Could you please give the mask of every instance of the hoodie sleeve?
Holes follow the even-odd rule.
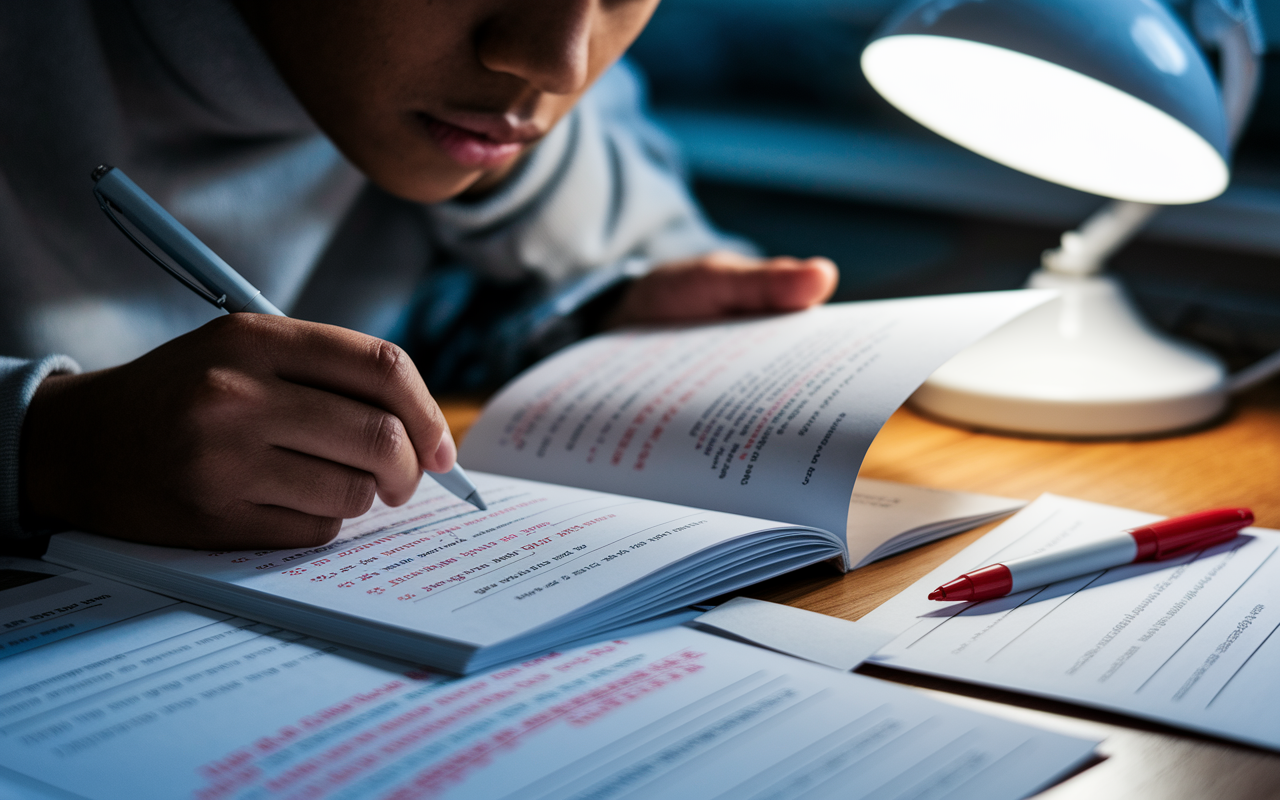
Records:
[[[0,356],[0,539],[24,538],[30,535],[19,523],[19,451],[23,424],[30,402],[41,382],[48,376],[55,373],[78,373],[80,367],[69,357],[58,355],[51,355],[38,360],[25,360]]]

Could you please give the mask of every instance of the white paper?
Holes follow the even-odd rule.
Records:
[[[470,471],[489,505],[482,513],[425,479],[411,502],[395,509],[378,504],[370,513],[347,523],[333,543],[301,550],[211,552],[149,546],[76,532],[54,537],[46,559],[117,577],[179,597],[343,642],[460,671],[470,666],[449,653],[509,644],[521,636],[535,638],[486,658],[507,660],[663,613],[825,559],[841,557],[844,545],[831,534],[800,530],[785,524]]]
[[[850,500],[847,529],[847,541],[851,563],[859,566],[1011,514],[1027,504],[1021,500],[974,493],[942,490],[887,481],[858,477]]]
[[[461,458],[470,468],[802,524],[840,533],[845,530],[850,497],[863,455],[884,422],[935,369],[967,345],[1050,297],[1052,293],[1023,291],[958,295],[830,305],[795,314],[693,327],[628,331],[595,337],[550,358],[509,384],[487,407],[464,441]]]
[[[1088,758],[1094,744],[962,710],[890,684],[838,672],[681,627],[559,652],[466,679],[447,680],[411,666],[162,598],[160,610],[0,660],[0,768],[92,800],[136,800],[288,798],[490,798],[506,800],[665,797],[718,798],[722,800],[982,797],[986,800],[1022,797]],[[73,572],[76,579],[95,584],[95,577]]]
[[[926,600],[928,591],[965,572],[989,563],[1084,541],[1159,518],[1135,511],[1046,495],[865,618],[873,623],[904,632],[871,660],[884,665],[1035,694],[1153,719],[1169,724],[1271,748],[1280,748],[1280,683],[1274,678],[1280,669],[1280,606],[1276,588],[1280,583],[1280,532],[1251,528],[1229,543],[1174,560],[1125,566],[982,603],[942,603]]]
[[[111,624],[119,620],[143,615],[176,601],[118,582],[95,578],[89,581],[55,565],[14,558],[1,558],[0,571],[6,578],[0,606],[0,659],[2,659]]]
[[[738,597],[694,619],[698,627],[719,632],[802,659],[845,671],[852,670],[894,638],[895,634],[866,623],[846,620],[793,607],[745,597]]]
[[[54,537],[45,559],[114,577],[194,602],[455,671],[470,671],[657,615],[824,559],[849,566],[958,529],[937,523],[936,504],[920,503],[925,526],[898,538],[902,506],[872,502],[856,535],[845,534],[851,494],[863,453],[885,420],[928,374],[966,344],[1052,295],[1025,291],[846,304],[764,319],[599,336],[546,362],[515,382],[491,404],[467,437],[463,457],[490,509],[479,512],[426,481],[405,508],[376,508],[344,526],[336,543],[304,550],[210,553],[146,546],[73,532]],[[860,558],[848,559],[849,541],[856,541]]]

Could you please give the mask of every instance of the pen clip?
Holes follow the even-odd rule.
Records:
[[[159,257],[116,217],[109,201],[100,193],[95,190],[94,194],[98,201],[100,207],[113,224],[149,258],[174,277],[216,308],[224,310],[227,299],[227,294],[216,295],[187,275],[171,266]]]

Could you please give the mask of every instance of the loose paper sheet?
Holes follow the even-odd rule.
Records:
[[[568,800],[579,798],[698,797],[722,800],[982,797],[986,800],[1023,797],[1088,757],[1094,744],[951,707],[900,687],[814,665],[681,627],[555,653],[470,678],[448,680],[411,666],[157,596],[148,604],[109,602],[121,586],[78,571],[69,575],[87,586],[44,595],[43,604],[52,610],[80,599],[84,588],[119,613],[117,623],[0,659],[0,768],[93,800],[173,800],[177,798],[493,798],[497,800]],[[0,610],[29,613],[8,605],[0,590]]]
[[[695,623],[699,627],[728,634],[764,647],[844,671],[852,670],[894,638],[894,633],[860,622],[855,622],[784,605],[743,597],[738,597],[696,618]]]
[[[942,603],[926,600],[928,591],[965,572],[999,560],[1041,552],[1154,521],[1155,515],[1050,495],[1046,495],[865,618],[871,622],[903,633],[871,659],[875,663],[1054,698],[1121,712],[1274,749],[1280,748],[1280,680],[1280,635],[1280,607],[1275,590],[1280,584],[1280,533],[1252,527],[1231,542],[1170,561],[1128,565],[981,603]]]

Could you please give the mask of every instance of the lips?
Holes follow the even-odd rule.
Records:
[[[528,144],[541,137],[542,133],[534,123],[520,119],[511,114],[495,114],[468,112],[456,112],[448,115],[446,119],[422,113],[417,115],[428,137],[447,155],[461,166],[470,169],[491,169],[505,165],[518,156]]]

